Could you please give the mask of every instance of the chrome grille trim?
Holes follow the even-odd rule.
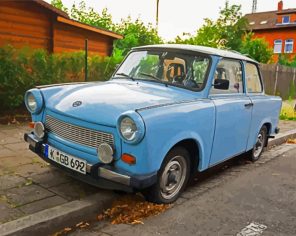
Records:
[[[47,131],[52,133],[57,136],[72,142],[93,148],[97,148],[99,144],[103,143],[107,143],[114,147],[114,138],[112,134],[103,132],[82,127],[64,122],[49,115],[46,115],[46,118],[45,127]]]

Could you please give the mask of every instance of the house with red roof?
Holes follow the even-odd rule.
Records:
[[[290,9],[284,9],[284,5],[282,0],[278,2],[277,9],[273,11],[263,12],[254,13],[245,15],[245,17],[248,21],[248,29],[254,33],[254,37],[261,38],[265,39],[273,50],[274,55],[273,58],[275,62],[277,62],[279,54],[287,54],[290,58],[296,56],[296,48],[295,44],[296,40],[296,8]]]

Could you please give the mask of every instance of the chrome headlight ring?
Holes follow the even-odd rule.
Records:
[[[136,144],[140,142],[143,138],[145,134],[145,126],[144,122],[142,118],[137,112],[133,111],[130,111],[123,113],[119,118],[117,122],[117,129],[120,136],[123,140],[125,142],[131,144]]]
[[[28,110],[33,114],[38,114],[41,110],[43,106],[43,97],[39,89],[30,89],[32,90],[28,90],[25,95],[25,104]]]

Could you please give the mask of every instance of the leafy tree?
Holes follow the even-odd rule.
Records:
[[[82,1],[78,4],[79,5],[73,4],[71,9],[70,12],[70,17],[80,22],[91,25],[96,27],[100,27],[109,30],[116,30],[112,19],[112,15],[108,13],[108,12],[107,8],[104,8],[101,13],[96,12],[92,7],[87,8],[85,3],[86,2]]]
[[[206,18],[204,23],[200,29],[198,29],[195,35],[189,35],[189,37],[183,41],[181,37],[177,37],[175,41],[177,43],[181,43],[199,45],[236,50],[238,51],[242,44],[242,38],[245,32],[247,22],[242,16],[241,9],[241,5],[231,5],[226,0],[224,8],[220,10],[220,16],[216,21]]]
[[[120,34],[124,35],[124,39],[118,40],[115,41],[114,46],[113,55],[115,51],[115,55],[120,57],[124,55],[133,47],[151,44],[156,44],[164,42],[159,36],[156,29],[150,24],[146,25],[139,19],[132,21],[131,16],[117,24],[114,23],[111,15],[106,8],[100,13],[96,12],[92,7],[87,8],[84,0],[81,0],[79,5],[73,4],[71,9],[67,11],[71,18],[83,23],[91,25],[96,27],[100,27],[105,29],[114,31]],[[52,0],[51,4],[60,9],[65,9],[62,0]]]
[[[281,65],[283,65],[291,67],[296,67],[296,56],[292,57],[290,57],[286,54],[280,54],[279,56],[278,63]]]
[[[117,32],[123,35],[124,35],[124,39],[118,40],[117,40],[115,44],[115,48],[121,50],[123,55],[125,55],[132,47],[153,44],[158,44],[163,42],[159,35],[158,34],[156,29],[150,24],[147,26],[139,19],[132,21],[130,16],[126,20],[122,20],[121,23],[116,25]]]
[[[268,44],[264,39],[260,38],[254,38],[254,37],[253,33],[248,33],[245,37],[242,43],[242,45],[240,51],[241,53],[245,54],[250,57],[257,61],[262,63],[266,63],[271,62],[273,53],[272,49],[270,49]]]
[[[51,5],[52,5],[57,8],[63,11],[68,12],[68,8],[65,7],[62,1],[63,0],[51,0]]]

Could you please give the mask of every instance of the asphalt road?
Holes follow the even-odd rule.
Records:
[[[206,186],[201,185],[189,187],[181,200],[170,209],[158,216],[149,218],[144,220],[144,225],[111,225],[107,223],[96,222],[91,228],[74,232],[70,235],[142,235],[217,235],[256,236],[254,235],[296,236],[296,145],[282,145],[266,153],[263,161],[257,163],[231,167],[231,171],[222,172],[218,174],[214,174],[208,179],[202,180]],[[206,187],[209,181],[211,187]],[[200,188],[205,190],[200,192]]]

